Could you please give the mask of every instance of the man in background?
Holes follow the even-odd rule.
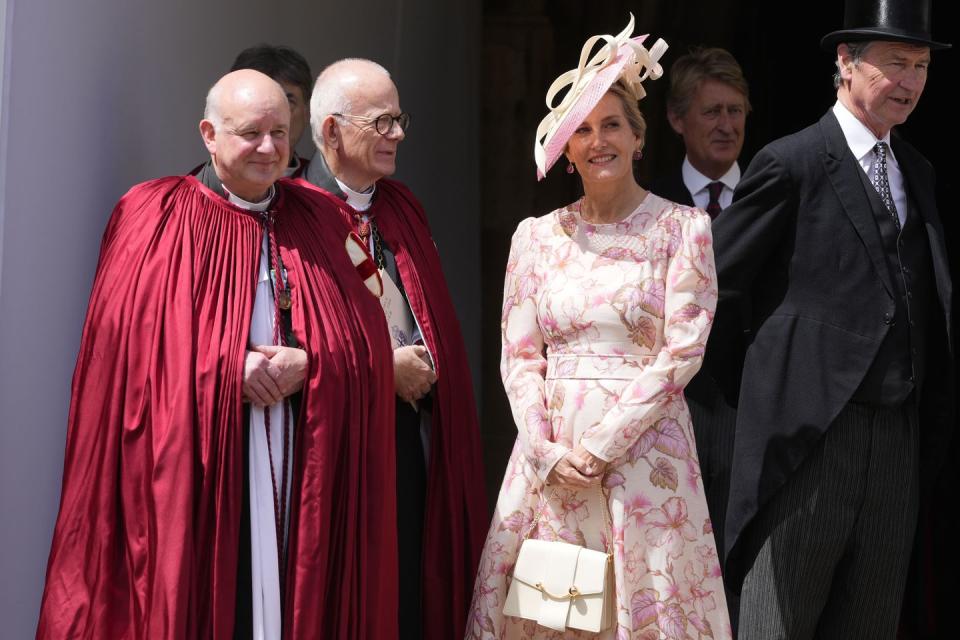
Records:
[[[679,57],[670,68],[667,104],[668,119],[673,129],[684,140],[685,156],[682,165],[659,177],[651,186],[651,191],[670,200],[703,209],[715,220],[730,203],[741,174],[738,162],[744,140],[745,119],[751,108],[747,83],[740,66],[730,53],[721,48],[699,48]],[[727,402],[705,368],[693,378],[684,391],[691,414],[706,497],[719,553],[723,555],[723,535],[730,480],[730,470],[736,423],[736,411]],[[728,602],[735,603],[736,594],[729,593]]]
[[[731,203],[734,190],[740,178],[739,158],[744,140],[745,119],[750,110],[748,85],[739,65],[730,53],[721,48],[701,48],[679,57],[669,70],[670,85],[667,101],[667,115],[671,126],[683,140],[685,155],[682,165],[654,180],[649,189],[661,196],[679,203],[701,208],[714,218]]]
[[[259,44],[240,51],[229,70],[254,69],[268,76],[281,85],[287,97],[290,109],[290,123],[289,138],[290,158],[283,177],[298,178],[303,174],[310,159],[298,156],[296,148],[309,124],[309,106],[313,79],[313,75],[306,59],[297,51],[289,47],[281,45]]]

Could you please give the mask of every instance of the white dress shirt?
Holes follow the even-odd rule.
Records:
[[[908,203],[904,183],[904,177],[890,145],[890,131],[880,140],[838,100],[833,107],[833,112],[839,124],[849,148],[872,183],[876,170],[874,146],[879,142],[885,142],[888,148],[886,156],[887,173],[891,194],[896,207],[899,220],[902,228],[906,220]]]
[[[694,168],[690,162],[689,157],[685,157],[682,167],[682,178],[685,186],[692,196],[695,206],[705,210],[709,202],[709,196],[708,185],[714,181]],[[716,181],[723,183],[723,188],[720,194],[719,199],[721,210],[727,208],[732,202],[734,191],[740,179],[741,173],[738,163],[734,162],[727,172]]]

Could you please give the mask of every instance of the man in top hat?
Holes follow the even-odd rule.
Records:
[[[736,380],[742,375],[726,529],[726,578],[735,592],[742,589],[739,628],[741,640],[780,638],[891,638],[895,637],[922,489],[937,471],[944,443],[951,434],[950,324],[951,288],[943,232],[934,197],[934,172],[923,156],[891,130],[908,119],[923,92],[932,50],[950,46],[931,40],[929,1],[902,3],[847,0],[844,29],[823,37],[822,48],[836,55],[837,102],[815,125],[767,145],[752,161],[736,191],[733,204],[713,225],[720,296],[707,362],[730,397],[737,398]]]

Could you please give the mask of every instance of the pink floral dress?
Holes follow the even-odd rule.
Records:
[[[507,269],[502,320],[503,348],[501,371],[518,431],[482,557],[466,633],[466,638],[586,638],[594,635],[570,630],[563,634],[501,612],[522,538],[540,512],[534,538],[563,540],[600,550],[606,549],[610,533],[600,490],[545,487],[543,483],[555,463],[579,441],[593,454],[611,462],[605,480],[612,523],[617,624],[600,637],[638,640],[732,638],[719,565],[704,495],[689,414],[682,390],[700,366],[715,307],[717,293],[709,218],[701,212],[648,194],[639,208],[618,224],[594,225],[581,220],[578,203],[537,219],[525,219],[514,234]]]

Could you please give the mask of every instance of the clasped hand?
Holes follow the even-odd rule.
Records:
[[[256,406],[261,407],[274,405],[286,397],[299,391],[303,387],[307,366],[307,356],[304,350],[291,347],[267,345],[256,345],[246,352],[242,388],[244,399]]]
[[[436,381],[437,377],[430,364],[426,348],[420,345],[411,345],[398,348],[394,350],[394,370],[395,390],[397,395],[406,402],[414,402],[425,396]]]
[[[556,464],[547,477],[547,484],[554,485],[567,485],[579,487],[588,487],[599,482],[608,466],[607,462],[595,456],[585,449],[582,445],[578,444],[575,449],[565,454]]]

